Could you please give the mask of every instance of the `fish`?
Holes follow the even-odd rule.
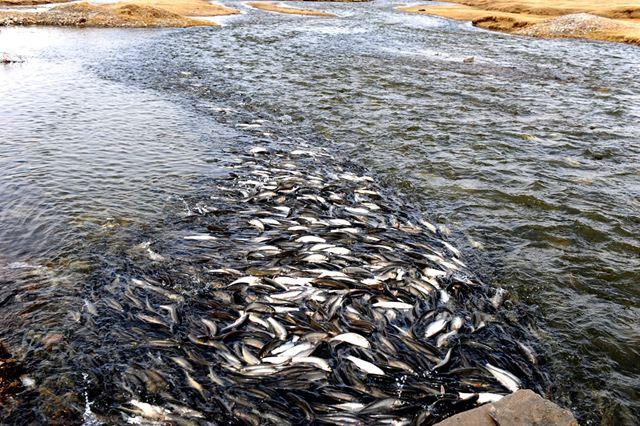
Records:
[[[320,237],[314,236],[302,236],[304,237],[300,237],[295,240],[296,242],[305,243],[325,243],[326,241],[325,239]]]
[[[140,314],[136,314],[137,317],[143,321],[150,324],[156,325],[163,326],[168,328],[168,324],[165,323],[165,322],[158,318],[149,315],[138,313]]]
[[[243,359],[248,365],[256,365],[260,364],[260,360],[251,353],[249,349],[245,346],[243,345],[241,350]]]
[[[148,283],[144,281],[137,279],[132,279],[131,282],[132,284],[145,290],[151,291],[176,302],[184,302],[184,297],[171,292],[161,287],[155,286]],[[135,304],[140,308],[143,306],[139,302]]]
[[[273,281],[282,286],[305,286],[310,284],[314,282],[316,278],[308,277],[289,277],[281,276],[273,278]]]
[[[255,228],[260,232],[263,232],[265,229],[264,223],[258,219],[253,219],[248,222],[248,223]]]
[[[338,410],[352,412],[352,413],[356,413],[364,409],[365,405],[366,404],[354,402],[346,402],[348,403],[344,403],[333,405],[333,409],[334,408]]]
[[[429,338],[437,334],[442,331],[445,327],[448,321],[445,319],[438,319],[429,324],[426,329],[425,332],[425,338]]]
[[[447,344],[449,339],[450,338],[456,334],[457,334],[457,330],[452,330],[452,331],[442,334],[437,338],[436,343],[436,347],[441,347]]]
[[[427,228],[428,231],[433,234],[437,234],[437,228],[431,223],[423,219],[422,219],[418,221],[420,222],[419,223],[426,228]]]
[[[220,268],[216,269],[209,269],[205,270],[205,272],[215,274],[239,275],[242,275],[242,272],[238,270],[230,268]]]
[[[193,377],[191,377],[187,371],[184,371],[187,383],[188,386],[194,389],[199,392],[200,395],[206,400],[205,394],[204,393],[204,389],[201,384],[196,381]]]
[[[331,372],[332,370],[328,362],[322,358],[305,356],[296,356],[291,359],[291,364],[310,364],[327,372]]]
[[[459,331],[462,327],[464,324],[464,319],[458,316],[457,316],[453,318],[450,323],[451,330]]]
[[[325,262],[329,260],[326,256],[319,254],[313,254],[303,258],[302,260],[309,263],[320,263]]]
[[[442,244],[450,251],[455,255],[453,256],[459,257],[461,256],[461,252],[456,248],[449,243],[445,241],[442,241]]]
[[[530,346],[519,341],[516,341],[517,344],[522,353],[524,354],[531,364],[536,365],[538,364],[537,354],[535,352]]]
[[[507,371],[494,366],[486,362],[485,367],[498,382],[507,389],[512,392],[515,392],[520,389],[521,385],[521,381],[517,377],[511,373]]]
[[[213,241],[217,240],[217,238],[210,235],[200,234],[198,235],[191,235],[183,237],[185,240],[204,241]]]
[[[203,318],[201,318],[201,322],[204,324],[207,329],[208,335],[210,337],[215,337],[217,333],[218,329],[216,324],[210,320]]]
[[[365,337],[358,334],[350,332],[351,333],[345,333],[337,335],[333,337],[328,341],[333,342],[345,342],[357,346],[367,349],[369,349],[371,346],[369,342]]]
[[[314,345],[308,342],[304,342],[294,346],[280,353],[279,357],[285,358],[286,361],[294,357],[306,357],[315,349]]]
[[[132,399],[128,403],[137,409],[132,412],[147,419],[159,421],[167,421],[170,411],[164,408],[159,406],[155,406],[138,400]]]
[[[477,403],[482,404],[488,403],[497,402],[505,396],[498,394],[485,392],[475,393],[469,393],[459,392],[458,394],[461,399],[469,399],[477,395],[478,396]]]
[[[255,155],[264,153],[268,153],[268,149],[264,147],[255,147],[250,150],[251,155]]]
[[[230,285],[241,284],[247,284],[251,286],[260,284],[262,282],[261,278],[253,276],[245,276],[240,278],[239,278],[232,282]]]
[[[361,370],[368,374],[384,376],[385,372],[381,369],[375,365],[369,362],[350,355],[345,358],[350,361],[357,367]]]
[[[181,357],[171,357],[169,358],[183,369],[187,371],[194,371],[193,367],[191,365],[185,358]]]
[[[271,326],[273,330],[277,337],[281,340],[286,340],[287,334],[287,332],[285,328],[276,320],[272,317],[268,317],[267,321]]]
[[[435,278],[444,277],[448,274],[444,271],[443,271],[431,268],[423,268],[422,273],[425,277],[430,278]]]
[[[341,255],[347,255],[351,254],[351,250],[341,247],[330,247],[322,250],[323,252],[332,254]]]
[[[419,207],[403,201],[351,164],[329,156],[331,152],[310,147],[296,137],[284,138],[276,145],[267,145],[270,138],[255,135],[257,144],[242,151],[240,142],[220,160],[228,172],[187,200],[189,217],[180,212],[180,221],[162,223],[169,235],[214,237],[203,244],[164,245],[167,262],[150,263],[144,247],[131,253],[132,259],[122,269],[140,280],[92,287],[88,300],[99,300],[99,312],[117,320],[112,335],[116,342],[136,341],[119,393],[163,400],[157,419],[137,417],[138,423],[197,423],[205,419],[213,423],[344,424],[431,424],[474,405],[497,400],[519,383],[504,370],[491,370],[485,363],[518,366],[533,383],[537,378],[532,350],[518,329],[517,353],[502,351],[499,342],[510,339],[511,322],[501,322],[500,305],[494,298],[500,292],[481,282],[463,260],[461,251],[447,241],[449,230],[422,217]],[[125,404],[124,413],[143,412],[131,404]],[[204,405],[190,389],[206,399]]]
[[[321,244],[316,244],[309,248],[309,251],[321,251],[326,249],[335,247],[336,246],[332,244],[320,243]]]
[[[292,209],[286,206],[275,206],[274,209],[282,213],[280,214],[285,217],[288,217]]]
[[[358,229],[354,227],[346,227],[344,228],[340,228],[332,229],[329,233],[335,234],[339,234],[339,233],[351,235],[356,235],[360,233],[359,229]]]
[[[239,311],[238,313],[240,314],[237,320],[225,327],[221,330],[221,333],[224,333],[237,327],[241,325],[248,319],[249,315],[243,311]]]
[[[305,232],[310,230],[310,228],[306,226],[300,225],[293,225],[295,226],[291,226],[286,230],[293,232]]]
[[[374,307],[390,309],[397,309],[401,310],[408,309],[412,309],[414,306],[410,304],[402,302],[388,301],[383,301],[381,302],[377,302],[372,305]]]
[[[449,361],[451,356],[452,350],[453,349],[449,349],[446,354],[444,358],[432,368],[432,370],[436,370],[446,365]]]
[[[248,376],[266,376],[273,375],[281,371],[275,366],[260,364],[258,365],[245,367],[240,369],[239,372],[240,374]]]
[[[177,307],[174,305],[160,305],[159,308],[166,310],[169,314],[173,324],[178,324],[180,323],[180,319],[177,311]]]

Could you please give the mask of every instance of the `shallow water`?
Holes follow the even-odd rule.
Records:
[[[518,316],[535,317],[532,344],[541,354],[555,384],[549,395],[572,409],[584,423],[637,424],[639,406],[640,264],[640,160],[640,83],[633,78],[640,70],[640,50],[633,46],[577,41],[546,41],[507,36],[474,29],[467,24],[393,12],[394,3],[380,2],[369,4],[312,4],[315,8],[335,11],[340,19],[321,19],[276,15],[246,8],[247,14],[227,19],[223,28],[142,31],[132,30],[1,29],[0,50],[24,55],[28,62],[0,68],[0,115],[4,131],[0,154],[0,257],[3,285],[0,289],[3,323],[0,335],[17,355],[38,370],[29,373],[47,389],[65,389],[64,371],[75,368],[58,354],[41,349],[44,335],[60,331],[76,343],[71,351],[84,361],[94,340],[65,315],[96,295],[97,276],[112,267],[121,271],[135,245],[168,232],[167,218],[184,209],[184,200],[207,189],[208,179],[223,175],[236,149],[258,143],[305,143],[330,149],[339,164],[348,159],[369,170],[383,185],[432,215],[433,220],[453,230],[452,238],[487,282],[510,289],[510,302]],[[62,403],[72,412],[84,405],[75,388]],[[117,353],[117,347],[102,347],[101,359]],[[461,62],[467,55],[476,57],[473,65]],[[38,300],[56,300],[39,306]]]

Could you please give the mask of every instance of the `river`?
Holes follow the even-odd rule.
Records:
[[[495,286],[509,290],[505,308],[531,323],[532,342],[553,384],[547,395],[573,411],[583,424],[637,424],[640,414],[640,85],[640,50],[634,46],[573,40],[539,40],[492,33],[458,22],[396,12],[398,2],[380,1],[364,4],[310,4],[339,15],[335,20],[265,13],[234,2],[245,13],[225,19],[222,27],[167,30],[1,28],[0,50],[23,55],[27,62],[0,67],[0,318],[0,336],[25,364],[42,392],[58,395],[45,400],[68,413],[86,413],[82,386],[65,382],[73,372],[92,364],[108,370],[111,357],[121,364],[117,345],[92,348],[93,337],[73,312],[90,311],[99,275],[109,268],[126,270],[125,256],[136,256],[137,245],[167,231],[167,223],[231,163],[236,149],[266,142],[274,146],[284,142],[326,148],[336,161],[350,161],[365,169],[385,187],[417,206],[445,229],[479,275]],[[50,350],[42,345],[43,337],[54,334],[70,339],[66,350]],[[42,421],[53,412],[35,400],[29,406],[31,418]],[[118,322],[104,313],[95,323]]]

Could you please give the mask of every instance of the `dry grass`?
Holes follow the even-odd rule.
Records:
[[[310,16],[331,17],[335,17],[336,15],[322,11],[289,7],[286,7],[276,3],[270,2],[249,2],[249,6],[262,10],[272,12],[287,14],[303,15]]]
[[[130,0],[128,3],[153,7],[163,9],[176,14],[184,16],[217,16],[235,14],[239,14],[238,10],[215,4],[212,4],[204,0]]]
[[[102,27],[177,27],[210,26],[215,24],[211,22],[198,20],[182,16],[166,10],[137,4],[123,3],[104,5],[94,5],[87,3],[75,3],[75,4],[59,6],[47,11],[32,13],[6,12],[0,13],[0,25],[34,25],[57,26]]]
[[[241,13],[235,9],[216,4],[212,4],[206,0],[128,0],[125,4],[133,4],[162,9],[179,15],[192,17],[199,16],[217,16],[235,14]],[[71,0],[0,0],[0,5],[9,6],[29,6],[56,3],[63,3]]]
[[[461,4],[454,4],[442,6],[419,5],[398,8],[403,11],[438,16],[452,19],[470,21],[476,26],[487,29],[517,34],[548,38],[582,38],[605,41],[623,42],[640,45],[640,1],[618,0],[595,1],[591,0],[523,0],[519,1],[499,0],[460,0]]]
[[[517,1],[511,0],[459,0],[458,3],[486,10],[534,15],[553,16],[557,16],[580,13],[588,13],[604,17],[613,18],[640,19],[640,2],[629,0],[524,0]]]

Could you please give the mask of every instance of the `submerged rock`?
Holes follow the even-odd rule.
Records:
[[[497,401],[453,416],[436,424],[440,426],[493,426],[497,424],[503,426],[513,425],[524,426],[552,425],[561,426],[577,426],[578,424],[571,412],[558,406],[554,403],[541,397],[531,390],[520,390]]]

